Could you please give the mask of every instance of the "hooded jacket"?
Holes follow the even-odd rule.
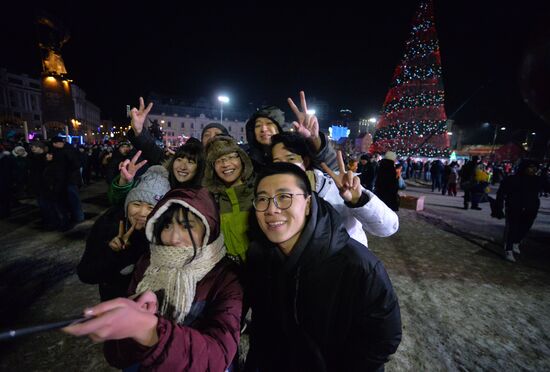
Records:
[[[269,146],[265,146],[261,144],[256,140],[255,131],[255,122],[257,118],[262,117],[268,118],[277,126],[279,133],[283,133],[283,126],[285,120],[284,116],[284,112],[275,106],[267,106],[254,113],[249,119],[246,124],[246,136],[248,144],[248,154],[252,162],[255,171],[259,172],[261,168],[271,163],[271,155]],[[337,170],[338,168],[336,157],[336,153],[333,148],[329,145],[325,136],[322,132],[319,132],[321,140],[321,147],[317,154],[315,154],[314,163],[319,165],[322,161],[333,170]]]
[[[228,255],[237,262],[245,261],[248,247],[248,238],[247,233],[249,212],[252,207],[252,201],[254,197],[254,178],[252,162],[245,152],[241,149],[231,137],[218,136],[209,142],[206,148],[206,163],[204,181],[203,183],[213,195],[219,207],[221,222],[221,227],[224,237]],[[215,173],[214,164],[215,160],[222,156],[226,155],[235,152],[239,154],[243,167],[241,176],[242,184],[236,186],[228,187],[223,183]]]
[[[141,370],[168,371],[224,371],[231,363],[236,353],[240,337],[240,322],[243,292],[235,271],[234,263],[224,257],[212,270],[197,283],[192,307],[183,324],[178,324],[174,321],[160,316],[157,324],[158,343],[151,347],[145,347],[130,339],[106,342],[104,349],[105,357],[112,366],[123,368],[139,364]],[[176,189],[169,192],[156,206],[151,213],[146,229],[147,238],[152,238],[153,223],[173,203],[184,204],[203,221],[207,222],[205,238],[209,244],[216,240],[220,233],[218,212],[214,201],[205,188],[198,189]],[[150,262],[150,256],[146,255],[138,262],[128,294],[134,294],[137,285],[141,280]]]
[[[398,300],[382,263],[365,247],[349,237],[337,212],[326,202],[313,194],[309,219],[292,251],[288,257],[263,236],[252,242],[248,252],[247,274],[246,281],[252,309],[251,339],[246,370],[273,371],[371,371],[379,369],[397,349],[401,339],[401,321]]]
[[[106,211],[94,224],[87,239],[84,253],[77,267],[78,278],[84,283],[91,284],[99,284],[99,293],[102,302],[119,297],[125,297],[127,293],[134,269],[136,263],[142,255],[148,252],[149,246],[143,230],[134,232],[130,237],[128,247],[118,252],[113,251],[109,246],[109,242],[118,234],[119,222],[126,219],[123,206],[117,205]]]

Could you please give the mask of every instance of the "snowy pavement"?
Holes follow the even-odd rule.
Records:
[[[461,210],[462,199],[432,194],[429,190],[409,186],[405,193],[413,195],[426,194],[426,209],[421,212],[399,210],[400,229],[394,236],[387,238],[369,237],[369,247],[384,263],[399,297],[403,322],[403,340],[398,350],[386,367],[386,371],[486,371],[550,370],[550,275],[541,252],[549,230],[549,200],[545,199],[538,219],[524,246],[521,260],[516,264],[510,264],[492,251],[499,247],[504,222],[489,218],[488,206],[483,206],[483,211]],[[71,317],[98,300],[97,287],[80,283],[74,270],[84,249],[85,237],[94,220],[88,220],[67,233],[43,232],[35,226],[38,215],[30,200],[25,202],[8,221],[0,221],[0,260],[1,330],[14,326],[28,325]],[[37,371],[78,370],[113,371],[103,360],[100,346],[85,338],[74,338],[58,332],[47,332],[0,345],[0,370],[30,370]],[[82,197],[87,217],[96,218],[105,207],[105,184],[97,183],[84,189]],[[530,251],[540,260],[539,266],[530,264]]]
[[[418,214],[444,230],[454,232],[469,240],[473,243],[483,247],[502,257],[504,248],[503,237],[505,220],[490,217],[490,210],[489,203],[480,203],[481,211],[463,208],[463,192],[459,189],[458,196],[454,197],[443,195],[439,192],[432,192],[430,187],[420,184],[407,181],[408,185],[407,189],[399,193],[418,197],[424,194],[425,200],[425,209]],[[533,226],[521,245],[521,255],[517,257],[518,263],[548,271],[550,271],[550,198],[541,197],[541,206]],[[498,186],[491,186],[491,194],[495,199]]]

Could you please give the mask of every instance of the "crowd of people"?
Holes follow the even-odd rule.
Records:
[[[460,189],[463,193],[463,208],[481,211],[480,203],[489,203],[491,217],[500,219],[505,218],[503,257],[507,260],[516,263],[515,255],[521,254],[520,244],[531,228],[538,213],[541,196],[547,197],[550,192],[550,163],[543,164],[532,159],[520,159],[515,165],[508,161],[504,162],[482,161],[479,156],[474,156],[465,162],[431,159],[398,158],[394,152],[388,152],[383,157],[379,154],[354,154],[347,163],[351,166],[356,163],[356,158],[360,159],[357,168],[362,185],[376,194],[393,210],[397,210],[399,206],[399,191],[406,188],[405,179],[431,186],[431,191],[455,197]],[[491,186],[497,190],[496,197],[491,196]]]

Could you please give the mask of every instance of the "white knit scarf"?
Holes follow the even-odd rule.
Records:
[[[183,324],[184,319],[189,312],[195,296],[196,285],[226,254],[223,235],[221,232],[219,236],[214,242],[202,247],[197,247],[196,257],[192,260],[194,251],[193,247],[179,247],[150,244],[151,255],[150,264],[146,270],[143,278],[137,286],[136,293],[142,293],[147,290],[157,291],[164,290],[164,296],[159,310],[161,315],[164,315],[174,320],[179,324]],[[174,309],[172,314],[167,314],[170,309]]]

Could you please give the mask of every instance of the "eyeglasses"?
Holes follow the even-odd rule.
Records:
[[[309,194],[302,194],[294,193],[296,194],[288,193],[281,193],[273,196],[274,197],[261,196],[257,196],[253,201],[253,205],[256,211],[261,212],[266,211],[269,207],[270,201],[273,200],[275,207],[281,210],[285,210],[291,207],[292,203],[293,197],[298,195],[307,196]]]
[[[222,157],[221,157],[215,160],[214,163],[216,165],[221,165],[239,158],[239,154],[235,153]]]

